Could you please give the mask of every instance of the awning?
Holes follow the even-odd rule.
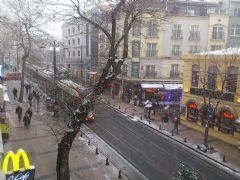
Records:
[[[174,89],[182,89],[183,85],[181,84],[164,84],[165,89],[171,90]]]
[[[154,83],[141,83],[141,87],[144,89],[159,89],[164,88],[163,84],[162,83],[158,83],[157,85],[157,83],[153,84]]]

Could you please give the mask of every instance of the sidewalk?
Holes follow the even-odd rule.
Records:
[[[155,130],[156,130],[167,136],[180,142],[200,153],[219,163],[236,171],[240,172],[240,152],[237,148],[233,146],[223,142],[215,138],[209,137],[209,145],[214,147],[215,151],[212,153],[204,153],[198,150],[197,147],[198,144],[203,144],[204,139],[204,135],[201,133],[193,130],[189,128],[179,124],[179,132],[177,136],[175,132],[173,137],[171,131],[173,129],[174,125],[172,117],[171,116],[169,122],[164,130],[159,130],[159,126],[163,127],[162,122],[162,116],[164,112],[160,110],[156,111],[156,115],[151,115],[151,120],[149,125],[149,119],[144,118],[144,108],[138,106],[134,107],[132,100],[129,104],[121,101],[120,99],[116,97],[113,99],[108,95],[102,95],[99,99],[112,107],[116,110],[128,115],[132,120],[137,121],[149,126]],[[225,156],[227,162],[222,162],[223,156]],[[186,138],[187,142],[184,142],[184,138]]]
[[[16,152],[16,150],[21,148],[25,150],[29,156],[31,165],[34,165],[36,169],[35,180],[56,179],[57,141],[56,137],[50,127],[59,133],[63,133],[66,126],[66,122],[64,122],[65,116],[63,113],[59,118],[54,118],[51,112],[46,110],[44,100],[41,99],[39,110],[37,112],[36,103],[37,102],[33,101],[33,115],[31,124],[29,129],[25,128],[22,121],[19,123],[15,113],[15,109],[18,103],[17,101],[13,101],[13,97],[12,92],[13,86],[19,87],[19,82],[15,81],[7,82],[8,86],[9,95],[11,102],[7,107],[7,116],[9,120],[10,128],[9,139],[4,145],[4,150],[6,154],[10,150]],[[71,178],[73,180],[85,179],[90,180],[105,180],[112,179],[110,180],[118,179],[119,170],[111,162],[111,158],[109,161],[110,165],[105,165],[106,161],[106,157],[101,152],[97,155],[95,154],[96,148],[92,143],[88,145],[89,140],[83,133],[83,137],[80,137],[81,132],[78,137],[76,137],[71,150],[69,160],[70,164]],[[23,108],[23,114],[28,107],[27,99],[24,95],[24,103],[21,104]],[[121,179],[127,179],[123,174]]]

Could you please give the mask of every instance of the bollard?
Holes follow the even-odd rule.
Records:
[[[81,131],[80,137],[84,136],[83,135],[83,133]]]
[[[121,109],[120,105],[119,104],[119,109]]]
[[[96,147],[96,149],[95,154],[98,155],[99,154],[98,149],[98,147]]]
[[[122,170],[119,170],[118,177],[118,179],[121,179],[122,178],[121,171]]]
[[[174,136],[173,130],[171,133],[172,136]]]
[[[109,160],[110,159],[106,158],[106,165],[109,165]]]
[[[134,112],[132,112],[132,116],[134,116]]]
[[[223,159],[223,160],[221,161],[226,162],[226,158],[224,154]]]
[[[90,145],[90,140],[88,140],[88,145]]]
[[[140,116],[141,121],[142,120],[142,116]]]
[[[184,142],[187,142],[187,138],[184,138]]]

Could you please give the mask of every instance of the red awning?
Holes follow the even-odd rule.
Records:
[[[150,93],[154,93],[156,91],[153,89],[146,89],[145,91]]]

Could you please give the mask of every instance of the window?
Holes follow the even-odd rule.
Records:
[[[79,32],[80,30],[80,26],[79,24],[77,29],[78,29]]]
[[[210,8],[208,9],[207,10],[207,14],[215,14],[216,13],[216,9],[214,8]]]
[[[68,30],[68,34],[70,34],[70,27]]]
[[[127,76],[127,64],[123,64],[122,76]]]
[[[226,87],[226,91],[231,92],[236,92],[237,86],[238,69],[238,67],[232,66],[230,67],[228,67],[227,82]]]
[[[216,86],[217,72],[217,67],[215,66],[209,66],[208,69],[208,81],[207,85],[208,89],[210,89],[215,90]]]
[[[181,54],[180,49],[180,45],[173,45],[172,48],[172,56],[179,56]]]
[[[157,22],[155,21],[149,21],[148,28],[148,36],[154,37],[157,36],[157,31],[158,33],[157,26]]]
[[[78,51],[78,56],[80,56],[80,51]]]
[[[193,65],[192,66],[192,75],[191,86],[196,87],[198,87],[199,77],[199,72],[200,68],[199,65],[195,64]]]
[[[132,62],[132,66],[131,75],[132,77],[139,78],[139,62]]]
[[[212,45],[211,47],[211,51],[220,50],[222,49],[222,46],[220,45]]]
[[[192,53],[197,53],[198,51],[197,46],[195,44],[194,46],[190,46],[190,50],[189,53],[194,54]]]
[[[157,55],[156,46],[158,44],[154,43],[147,43],[147,50],[146,57],[155,57]]]
[[[234,16],[240,16],[240,8],[234,8]]]
[[[75,39],[72,39],[72,44],[75,45]]]
[[[182,39],[182,29],[181,31],[182,25],[180,24],[174,24],[172,32],[172,39]]]
[[[180,73],[179,70],[179,64],[171,64],[171,68],[170,75],[171,78],[179,78]]]
[[[73,57],[75,57],[75,51],[72,51]]]
[[[221,26],[214,26],[213,28],[212,35],[212,39],[223,39],[223,27]]]
[[[187,15],[190,16],[195,16],[196,14],[196,10],[192,8],[188,9],[187,10]]]
[[[189,40],[199,40],[200,36],[199,27],[199,25],[191,25],[190,32]]]
[[[232,27],[231,32],[231,36],[240,36],[240,24],[233,24]]]
[[[144,76],[154,78],[156,77],[156,70],[155,65],[146,65],[146,75]]]
[[[78,43],[79,45],[80,43],[80,38],[77,39]]]
[[[69,39],[68,41],[68,45],[70,45],[71,44]]]
[[[131,35],[136,36],[140,36],[141,32],[141,22],[139,19],[137,22],[136,20],[133,24],[132,31],[133,34]]]
[[[75,27],[72,27],[72,32],[75,33]]]
[[[140,41],[133,41],[132,44],[132,57],[139,57],[140,55]]]
[[[70,56],[71,54],[69,50],[68,54],[70,58]]]

